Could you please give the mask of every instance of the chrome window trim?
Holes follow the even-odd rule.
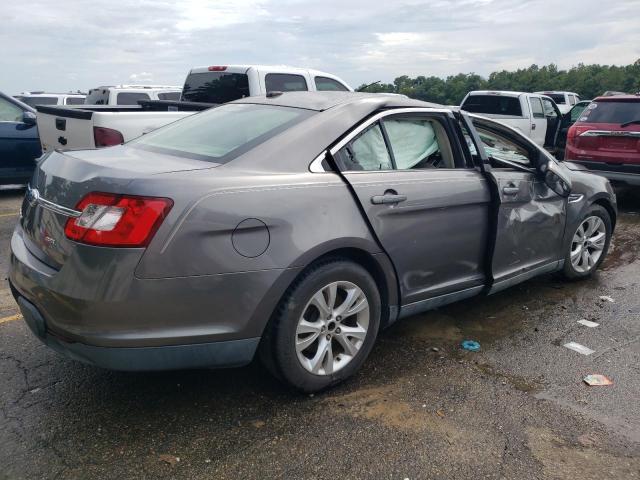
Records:
[[[313,160],[309,166],[309,170],[313,173],[325,173],[327,172],[323,166],[322,163],[325,159],[327,154],[327,150],[325,150],[320,154]]]
[[[374,123],[383,118],[391,115],[411,113],[441,113],[450,114],[451,110],[447,109],[425,108],[419,107],[417,108],[399,108],[382,111],[367,119],[359,125],[338,143],[328,150],[333,155],[334,155],[360,133]]]
[[[578,135],[580,137],[597,137],[601,136],[624,137],[635,137],[640,138],[640,131],[629,131],[607,130],[588,130]]]

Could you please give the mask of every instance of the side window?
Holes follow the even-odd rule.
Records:
[[[315,81],[316,91],[348,91],[347,87],[341,83],[331,78],[325,77],[316,76]]]
[[[276,91],[286,92],[289,91],[308,91],[307,83],[304,77],[300,75],[288,74],[281,74],[271,73],[266,75],[265,80],[265,87],[267,92]]]
[[[531,161],[530,154],[527,150],[506,136],[480,126],[476,125],[476,129],[479,135],[486,153],[490,160],[493,168],[506,168],[503,164],[496,163],[494,159],[504,160],[520,164],[526,167],[533,167],[533,162]]]
[[[389,170],[394,169],[384,139],[380,126],[377,122],[367,129],[342,149],[339,153],[339,160],[342,164],[343,169],[349,171],[366,171]]]
[[[81,97],[67,97],[65,100],[65,104],[68,105],[79,105],[84,104],[84,101],[85,99]]]
[[[158,99],[160,100],[179,101],[181,94],[181,92],[164,92],[162,93],[158,93]]]
[[[530,101],[533,115],[534,118],[545,118],[544,112],[542,107],[541,100],[539,97],[530,97]]]
[[[452,151],[447,134],[442,125],[436,119],[418,118],[389,118],[382,122],[387,133],[397,170],[437,168],[455,168]]]
[[[22,109],[8,101],[3,98],[0,98],[0,122],[21,122],[23,113]]]
[[[550,100],[543,98],[542,101],[544,109],[544,113],[546,117],[556,117],[557,115],[552,103]]]
[[[139,100],[148,100],[150,96],[146,93],[140,92],[121,92],[117,94],[117,105],[137,105]]]

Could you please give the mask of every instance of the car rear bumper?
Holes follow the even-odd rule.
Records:
[[[16,298],[25,321],[34,334],[46,345],[57,352],[75,360],[107,369],[125,371],[146,371],[220,367],[235,367],[245,365],[252,361],[261,337],[235,340],[184,345],[174,345],[155,347],[102,347],[76,342],[70,342],[50,333],[47,329],[46,322],[36,306],[17,294]]]
[[[576,159],[565,158],[565,160],[574,163],[581,165],[588,169],[590,172],[604,177],[615,183],[622,183],[634,186],[640,186],[640,164],[625,164],[623,163],[617,164],[595,161],[576,160]]]
[[[19,304],[26,322],[38,337],[48,346],[73,358],[107,368],[122,370],[150,370],[237,366],[251,362],[265,326],[283,291],[298,273],[298,269],[279,269],[218,275],[156,279],[136,279],[132,273],[142,253],[130,251],[97,268],[83,268],[82,254],[77,252],[56,272],[30,253],[24,242],[22,229],[18,224],[11,240],[11,262],[9,279],[13,294]]]

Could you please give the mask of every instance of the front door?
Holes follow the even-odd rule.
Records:
[[[31,175],[35,166],[35,159],[41,155],[41,149],[36,126],[23,123],[23,110],[17,105],[4,98],[0,97],[0,176],[8,180],[23,181]]]
[[[566,218],[566,198],[555,193],[547,186],[541,174],[536,170],[541,152],[537,149],[495,122],[488,120],[473,119],[473,122],[479,135],[484,152],[491,165],[490,175],[494,178],[498,191],[499,200],[492,268],[494,282],[492,292],[505,288],[524,279],[546,271],[552,271],[559,266],[561,248]],[[506,162],[518,165],[525,168],[510,167]]]
[[[531,108],[531,123],[532,121],[530,138],[537,144],[544,148],[547,128],[547,123],[540,97],[533,96],[529,96],[529,100]]]
[[[420,311],[430,298],[443,303],[454,291],[469,296],[480,291],[486,280],[485,263],[489,224],[490,189],[486,178],[478,171],[466,164],[451,129],[450,119],[444,113],[417,113],[397,114],[385,113],[333,154],[346,179],[352,187],[380,243],[394,264],[400,285],[402,304],[401,315]]]

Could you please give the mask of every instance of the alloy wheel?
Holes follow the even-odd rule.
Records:
[[[369,304],[366,295],[357,285],[346,281],[337,281],[324,286],[311,297],[298,321],[295,338],[296,354],[303,368],[315,375],[330,375],[345,367],[358,353],[362,347],[367,336],[370,318]]]
[[[597,216],[590,216],[582,222],[576,231],[572,240],[570,258],[573,268],[578,272],[585,273],[593,269],[599,260],[603,252],[606,242],[606,228],[605,224],[601,218]]]

